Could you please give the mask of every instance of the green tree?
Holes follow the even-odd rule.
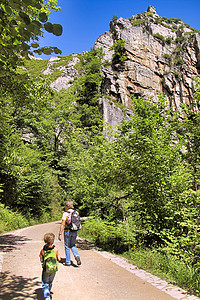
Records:
[[[38,216],[50,208],[53,194],[53,185],[59,187],[54,176],[49,168],[45,152],[48,153],[48,141],[52,139],[51,121],[47,122],[46,118],[50,116],[53,108],[51,101],[51,92],[46,83],[35,83],[25,74],[16,69],[22,62],[22,57],[35,53],[44,53],[49,54],[54,50],[56,54],[62,52],[55,47],[40,49],[37,43],[38,37],[42,35],[44,29],[56,35],[62,34],[62,26],[58,24],[52,24],[48,22],[48,15],[52,9],[56,9],[57,0],[22,0],[18,1],[14,0],[9,1],[2,0],[0,6],[0,91],[0,123],[1,127],[0,132],[1,145],[0,152],[0,172],[1,202],[15,209],[19,209],[25,213],[30,212]]]
[[[139,241],[151,243],[159,242],[170,248],[174,253],[180,249],[187,251],[195,247],[198,236],[198,232],[188,235],[192,228],[197,228],[198,202],[193,193],[193,175],[191,171],[190,164],[184,157],[183,139],[176,132],[180,122],[180,115],[172,112],[167,108],[163,96],[159,96],[159,101],[154,103],[152,98],[148,101],[141,99],[133,99],[133,116],[119,127],[114,139],[111,143],[99,135],[92,139],[90,147],[79,148],[80,143],[75,144],[78,148],[72,148],[70,163],[73,164],[68,179],[69,195],[80,204],[85,212],[116,222],[125,222],[134,242],[134,237]],[[80,139],[84,140],[81,133]],[[191,216],[195,217],[193,222]],[[185,241],[191,240],[189,244]]]
[[[114,53],[112,59],[112,65],[115,66],[117,64],[123,64],[127,59],[125,47],[125,43],[126,44],[124,40],[118,40],[117,42],[112,45],[114,46],[111,46],[110,51],[113,50],[114,50]]]
[[[51,54],[53,51],[58,54],[62,52],[56,47],[45,47],[40,49],[38,42],[37,44],[38,36],[42,35],[44,29],[56,35],[62,35],[62,26],[58,24],[51,24],[48,20],[48,16],[52,8],[53,9],[58,9],[56,6],[57,0],[23,0],[19,1],[13,0],[10,1],[6,0],[2,0],[0,6],[0,76],[6,76],[8,70],[13,70],[19,62],[21,56],[25,56],[28,57],[28,54],[39,53]],[[31,47],[35,49],[32,52]]]
[[[98,127],[101,131],[102,125],[102,118],[101,107],[99,104],[100,93],[99,92],[102,79],[101,72],[102,60],[103,54],[102,49],[90,49],[92,50],[83,54],[79,57],[80,61],[76,66],[79,72],[80,76],[81,77],[77,78],[73,86],[74,98],[77,104],[77,111],[80,117],[80,126],[84,128],[85,127],[92,129]]]
[[[53,104],[51,101],[51,91],[45,83],[33,83],[30,79],[23,88],[27,93],[25,98],[21,102],[13,101],[12,93],[4,92],[1,98],[5,99],[1,103],[1,146],[0,183],[2,187],[1,202],[14,209],[18,209],[24,213],[31,213],[38,217],[46,210],[50,212],[52,203],[61,201],[62,197],[59,193],[60,188],[52,169],[48,166],[52,158],[51,152],[54,151],[54,128],[52,128],[53,120],[51,116],[53,109]],[[56,186],[58,193],[57,197],[53,198],[54,190]]]

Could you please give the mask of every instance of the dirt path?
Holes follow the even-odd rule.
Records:
[[[53,285],[53,300],[116,300],[170,300],[174,299],[191,300],[200,298],[192,296],[188,296],[180,289],[172,286],[154,276],[136,268],[132,265],[128,264],[124,259],[117,257],[106,252],[97,251],[88,243],[82,240],[78,240],[78,246],[82,264],[80,267],[75,266],[66,267],[59,263],[59,270],[56,275]],[[45,232],[54,232],[57,238],[60,222],[47,223],[49,224],[38,225],[8,233],[0,236],[0,270],[1,274],[0,281],[0,299],[5,300],[39,299],[43,300],[43,296],[41,286],[41,268],[39,260],[39,254],[40,250],[43,246],[43,237]],[[63,241],[56,240],[55,244],[60,251],[63,258],[65,257]]]

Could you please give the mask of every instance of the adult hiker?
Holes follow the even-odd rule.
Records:
[[[76,245],[75,246],[77,235],[77,231],[81,228],[80,217],[78,213],[74,208],[73,203],[72,201],[65,201],[64,204],[65,208],[65,212],[63,213],[61,226],[60,227],[58,239],[61,241],[61,236],[64,229],[64,242],[66,257],[66,261],[64,265],[69,266],[71,265],[70,252],[70,248],[72,252],[77,263],[77,265],[81,265],[81,262],[79,254]]]

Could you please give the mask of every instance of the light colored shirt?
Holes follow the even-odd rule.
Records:
[[[71,215],[74,210],[72,209],[71,209],[67,210],[67,211],[63,213],[62,220],[66,221],[67,219],[67,223],[70,224],[71,222]]]

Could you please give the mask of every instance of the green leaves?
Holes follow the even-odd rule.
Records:
[[[39,10],[42,8],[42,3],[43,1],[28,0],[22,0],[22,4],[25,6],[31,6]],[[11,0],[12,2],[14,1],[12,0]],[[13,0],[15,1],[17,0]]]
[[[79,72],[80,76],[81,77],[77,78],[74,84],[74,90],[76,91],[77,111],[80,112],[81,117],[80,119],[81,123],[81,127],[88,127],[91,131],[93,127],[102,125],[102,115],[99,109],[98,103],[99,93],[98,93],[102,78],[100,71],[102,66],[101,59],[103,54],[101,49],[90,49],[92,50],[79,56],[80,62],[76,66]]]
[[[38,49],[33,51],[34,53],[38,53],[40,55],[43,53],[49,55],[53,53],[54,52],[56,54],[61,54],[62,52],[61,50],[56,47],[40,47],[42,48],[38,48]],[[31,47],[35,48],[34,46]]]
[[[53,33],[54,35],[59,36],[62,34],[62,30],[63,30],[61,25],[59,24],[53,24],[49,22],[45,23],[44,26],[45,30],[49,32],[49,33]]]
[[[5,76],[1,82],[0,103],[0,137],[1,141],[0,158],[0,174],[1,200],[5,205],[18,210],[26,214],[30,214],[39,217],[45,210],[51,211],[49,205],[52,200],[52,207],[59,206],[57,201],[54,196],[55,186],[58,192],[60,188],[56,179],[52,173],[52,169],[49,166],[49,162],[48,157],[51,157],[51,152],[53,147],[51,143],[54,136],[54,123],[51,114],[53,105],[51,101],[51,90],[46,83],[37,82],[33,83],[24,73],[20,78],[19,74],[11,78],[5,79]],[[60,200],[63,197],[56,194],[56,198]]]
[[[19,15],[25,23],[27,25],[29,25],[31,22],[30,17],[25,13],[21,11],[20,10]]]
[[[44,30],[46,30],[53,33],[54,35],[59,36],[62,34],[62,26],[58,24],[51,24],[48,20],[48,16],[50,12],[50,9],[56,9],[55,3],[58,2],[54,0],[50,0],[47,2],[43,0],[40,1],[36,0],[23,0],[20,2],[17,0],[10,0],[9,3],[6,1],[0,4],[0,63],[1,61],[0,68],[1,76],[5,75],[5,70],[11,70],[17,66],[20,56],[24,56],[28,57],[29,54],[33,55],[30,45],[30,41],[32,41],[33,47],[35,49],[40,47],[34,42],[38,40],[38,36],[42,35]],[[52,47],[47,51],[46,47],[39,50],[38,48],[38,53],[51,54],[55,49],[57,54],[61,52],[57,47]]]
[[[112,142],[108,142],[99,134],[94,138],[88,135],[90,143],[86,143],[83,133],[80,131],[79,139],[76,137],[77,142],[69,147],[68,164],[70,170],[67,182],[71,192],[69,196],[77,201],[83,211],[90,211],[92,214],[111,221],[126,223],[130,235],[134,236],[135,243],[151,246],[162,244],[162,250],[168,249],[176,255],[189,255],[191,250],[196,246],[199,235],[197,229],[198,219],[199,195],[193,183],[197,178],[191,166],[195,163],[197,177],[199,173],[199,163],[190,156],[191,161],[186,161],[182,151],[182,141],[176,133],[177,115],[167,109],[164,97],[159,94],[159,102],[154,103],[153,100],[133,99],[133,115],[118,128],[118,132]],[[191,123],[187,124],[187,131],[191,134],[187,137],[189,144],[193,146],[190,149],[191,153],[196,153],[197,145],[192,143],[198,139],[198,113]],[[88,63],[86,59],[82,61],[81,67],[85,64],[87,70]],[[78,141],[82,141],[82,148]],[[185,121],[180,124],[184,127]]]
[[[53,27],[52,23],[48,22],[44,24],[44,27],[47,32],[52,33],[53,33]]]
[[[22,0],[24,5],[27,6],[34,4],[33,3],[33,1],[31,0]]]
[[[62,34],[62,30],[63,32],[62,26],[59,24],[53,24],[53,34],[57,36],[63,35]]]
[[[123,64],[127,59],[126,55],[125,54],[125,41],[123,40],[118,40],[117,42],[113,44],[109,50],[109,51],[113,50],[115,51],[112,58],[112,64],[114,65],[119,64]]]
[[[37,43],[31,43],[31,47],[34,48],[38,48],[39,46],[39,44]]]
[[[43,12],[39,14],[39,20],[43,23],[47,22],[48,18],[47,14],[44,12]]]

